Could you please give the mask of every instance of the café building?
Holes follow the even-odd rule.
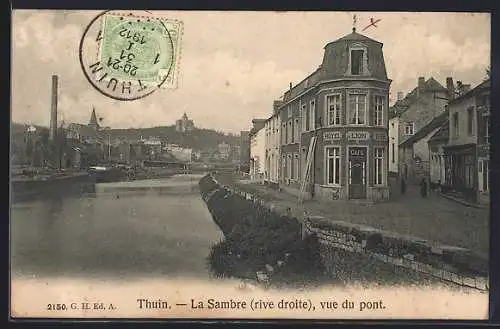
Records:
[[[323,60],[318,69],[285,93],[279,112],[281,124],[281,155],[282,159],[280,181],[283,187],[300,191],[303,182],[305,187],[304,199],[315,198],[332,201],[337,200],[355,200],[378,201],[388,199],[389,195],[388,180],[388,97],[391,80],[387,76],[383,52],[383,44],[356,32],[354,27],[352,33],[325,45]],[[312,159],[311,171],[307,174],[307,158],[310,151]],[[311,148],[311,138],[316,137],[315,147]]]

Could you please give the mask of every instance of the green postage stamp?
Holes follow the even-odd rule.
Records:
[[[147,11],[134,12],[113,10],[104,12],[95,18],[88,26],[82,38],[80,46],[80,61],[85,74],[90,83],[98,90],[106,96],[119,100],[132,100],[142,98],[152,93],[159,88],[176,88],[179,66],[183,25],[181,21],[157,16]]]
[[[173,87],[176,81],[175,77],[182,24],[178,21],[168,19],[140,17],[130,15],[106,14],[103,21],[103,33],[100,48],[99,57],[109,75],[119,77],[124,79],[139,80],[146,84],[153,85],[160,85],[164,87]]]

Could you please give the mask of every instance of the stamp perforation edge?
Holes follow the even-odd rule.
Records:
[[[178,81],[180,70],[180,65],[182,54],[181,43],[184,36],[184,26],[183,21],[175,18],[158,17],[154,14],[151,14],[152,16],[137,15],[131,12],[127,14],[114,12],[109,12],[104,15],[102,21],[100,30],[104,33],[105,20],[105,16],[110,16],[130,18],[140,18],[144,19],[149,20],[153,19],[162,22],[174,22],[177,26],[177,38],[174,61],[174,69],[171,73],[171,84],[165,84],[165,90],[172,89],[177,89],[179,85]],[[98,42],[98,44],[96,56],[96,60],[99,61],[101,56],[102,42],[102,37]],[[170,88],[166,87],[170,85]],[[167,28],[167,32],[170,33],[168,30]]]

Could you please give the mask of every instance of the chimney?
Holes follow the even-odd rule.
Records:
[[[404,93],[402,92],[398,92],[397,95],[397,99],[398,101],[403,99],[404,95]]]
[[[273,114],[276,114],[278,111],[280,106],[282,105],[283,101],[279,100],[275,100],[273,103]]]
[[[470,91],[471,89],[471,85],[469,84],[464,84],[463,83],[462,88],[461,94],[464,94]]]
[[[446,80],[446,87],[448,91],[448,96],[449,100],[453,99],[455,96],[455,88],[454,84],[453,79],[452,77],[447,77]]]
[[[58,92],[58,76],[53,74],[52,79],[52,87],[51,108],[50,126],[49,135],[49,139],[53,141],[56,135],[57,127],[57,114]]]
[[[293,85],[292,86],[292,82],[290,82],[289,87],[290,91],[291,90]]]
[[[425,77],[419,77],[418,80],[418,89],[421,90],[425,89]]]

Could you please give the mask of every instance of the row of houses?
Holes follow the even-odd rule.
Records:
[[[250,135],[250,175],[252,179],[278,186],[303,198],[318,198],[324,200],[339,200],[356,199],[377,201],[389,199],[389,182],[394,179],[418,183],[423,178],[448,190],[464,190],[463,186],[469,186],[468,194],[474,194],[470,189],[485,192],[488,187],[485,169],[489,164],[489,149],[483,141],[487,136],[487,114],[490,106],[484,104],[489,98],[489,81],[472,89],[458,81],[455,86],[452,76],[446,79],[446,88],[433,78],[417,77],[417,86],[405,96],[400,92],[394,105],[389,107],[389,90],[392,81],[388,78],[383,54],[383,44],[358,33],[353,28],[353,32],[324,46],[323,61],[317,69],[295,86],[290,83],[289,90],[273,103],[273,113],[268,119],[254,119]],[[470,134],[470,123],[464,123],[472,115],[474,129]],[[476,162],[472,168],[469,162]],[[469,134],[466,138],[460,134]]]
[[[440,188],[443,192],[450,193],[476,203],[489,203],[489,187],[490,119],[490,80],[488,79],[471,89],[469,85],[460,84],[454,89],[452,79],[448,78],[449,92],[446,104],[441,112],[430,119],[413,134],[409,136],[399,144],[398,167],[392,168],[408,181],[418,181],[426,178],[432,186]],[[401,116],[395,116],[390,124],[407,126],[411,119],[405,119]]]

